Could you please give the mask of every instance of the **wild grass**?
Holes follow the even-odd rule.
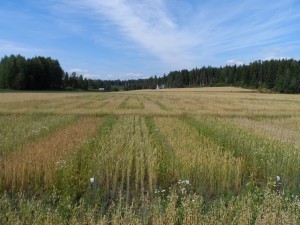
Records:
[[[243,194],[229,199],[220,198],[220,199],[207,206],[201,197],[197,195],[186,196],[183,203],[178,203],[178,198],[175,194],[171,194],[166,202],[159,198],[150,202],[146,199],[136,200],[129,205],[123,197],[114,204],[110,206],[109,210],[105,213],[98,208],[92,205],[87,205],[82,201],[75,205],[70,199],[58,202],[55,194],[50,196],[47,203],[43,201],[32,198],[26,200],[21,194],[11,201],[8,195],[2,195],[0,199],[1,203],[0,208],[1,212],[0,217],[0,224],[58,224],[124,224],[183,224],[187,225],[200,224],[218,224],[222,225],[231,224],[255,225],[268,224],[288,224],[297,225],[300,221],[299,199],[278,195],[267,190]]]

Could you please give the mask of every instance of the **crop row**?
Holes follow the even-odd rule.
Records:
[[[296,145],[280,140],[268,137],[259,133],[252,129],[249,129],[237,124],[233,123],[231,119],[212,117],[207,116],[205,117],[184,117],[183,120],[191,126],[195,127],[199,132],[223,148],[222,152],[230,152],[236,157],[240,157],[242,160],[241,174],[242,174],[243,185],[252,184],[265,187],[269,181],[274,181],[276,176],[281,177],[282,189],[289,191],[299,191],[300,185],[299,179],[300,169],[300,152]]]
[[[0,184],[1,190],[5,190],[9,192],[24,191],[33,192],[37,193],[52,186],[56,171],[58,167],[64,166],[65,162],[65,158],[69,156],[84,140],[93,134],[96,130],[99,122],[97,118],[82,118],[66,126],[52,132],[34,141],[23,144],[18,151],[14,151],[2,157],[0,163]]]

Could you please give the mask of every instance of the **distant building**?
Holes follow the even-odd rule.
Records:
[[[163,83],[162,85],[159,86],[158,84],[156,88],[157,90],[160,89],[164,89],[165,87]]]

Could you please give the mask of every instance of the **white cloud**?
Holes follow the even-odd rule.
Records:
[[[124,73],[126,74],[122,75],[122,79],[126,79],[124,80],[131,79],[144,79],[149,77],[145,75],[140,73],[133,73],[129,72],[131,73]]]
[[[99,74],[90,72],[90,71],[86,69],[74,68],[69,70],[70,74],[74,73],[78,74],[76,75],[78,76],[82,75],[84,78],[91,79],[100,79]]]
[[[280,57],[276,56],[270,56],[263,59],[267,61],[274,60],[279,60],[288,59],[291,57],[287,57],[279,56]]]
[[[90,72],[86,69],[73,68],[75,69],[70,69],[69,72],[72,73],[74,72],[80,75],[83,74]]]
[[[230,65],[231,66],[235,65],[239,66],[245,64],[245,62],[236,60],[235,59],[231,59],[226,61],[226,65]]]
[[[69,71],[71,75],[74,71],[78,76],[81,75],[85,78],[89,79],[93,79],[110,80],[114,80],[118,79],[122,80],[135,79],[144,79],[150,77],[141,73],[137,73],[131,72],[122,73],[108,74],[104,76],[97,73],[94,73],[86,69],[73,68],[75,69],[69,69]]]
[[[88,73],[84,73],[83,76],[83,77],[88,79],[92,79],[97,80],[95,79],[100,79],[99,74],[98,74],[87,72]]]
[[[145,74],[140,73],[126,72],[128,73],[123,73],[109,74],[107,75],[103,78],[100,79],[110,80],[114,80],[118,79],[122,80],[139,79],[143,79],[148,78],[150,77],[145,75]],[[98,78],[99,80],[99,77]]]

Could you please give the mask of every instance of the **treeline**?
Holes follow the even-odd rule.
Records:
[[[217,67],[207,67],[197,68],[190,70],[185,69],[178,71],[172,71],[168,74],[161,77],[153,76],[147,79],[127,80],[94,80],[85,78],[81,75],[64,73],[58,61],[50,58],[40,57],[35,57],[31,59],[26,59],[21,55],[13,56],[2,58],[0,62],[0,88],[27,90],[60,89],[68,89],[97,90],[100,88],[109,91],[147,89],[153,89],[158,87],[171,88],[209,86],[236,86],[259,89],[268,89],[283,93],[300,93],[300,61],[289,59],[261,61],[256,61],[248,65]]]
[[[70,74],[66,72],[63,76],[62,87],[63,89],[70,90],[99,90],[99,88],[103,88],[106,91],[115,91],[124,90],[125,82],[126,81],[116,80],[99,80],[101,79],[96,80],[84,78],[83,75],[77,75],[76,71]]]
[[[209,86],[235,86],[259,89],[268,89],[283,93],[300,93],[300,62],[292,59],[285,59],[281,60],[256,61],[247,65],[218,67],[220,68],[212,67],[207,67],[197,68],[190,70],[172,71],[167,75],[160,77],[155,76],[148,79],[131,81],[129,84],[131,88],[139,89],[150,88],[156,88],[157,86],[171,88]]]
[[[108,88],[105,90],[113,90],[117,89],[126,90],[149,89],[162,88],[174,88],[216,86],[235,86],[258,89],[262,90],[265,89],[283,93],[300,93],[300,61],[289,59],[280,60],[256,61],[248,65],[217,67],[207,67],[197,68],[190,70],[185,69],[178,71],[172,71],[168,74],[161,77],[153,76],[147,79],[130,80],[122,81],[118,80],[112,81],[104,81],[98,80],[91,81],[99,87],[103,87]]]
[[[22,56],[18,55],[11,55],[10,57],[6,56],[0,60],[0,88],[4,89],[27,90],[35,90],[56,89],[60,89],[62,84],[63,71],[58,61],[50,58],[41,57],[37,57],[26,59]]]

